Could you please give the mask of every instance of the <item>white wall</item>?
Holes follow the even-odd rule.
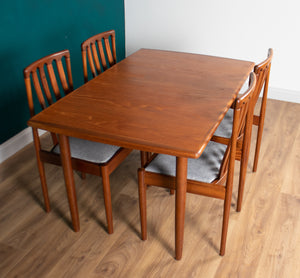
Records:
[[[276,98],[291,101],[300,102],[300,73],[299,69],[300,55],[300,0],[255,0],[249,1],[239,0],[125,0],[125,16],[126,46],[127,56],[141,48],[151,48],[189,52],[243,59],[259,62],[266,58],[268,48],[273,47],[274,53],[270,81],[270,97]],[[285,99],[288,93],[290,98]]]

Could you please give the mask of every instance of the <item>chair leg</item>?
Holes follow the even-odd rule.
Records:
[[[238,193],[237,206],[236,211],[239,212],[241,211],[241,207],[243,199],[244,188],[246,175],[247,166],[247,162],[246,160],[242,158],[240,164],[240,169],[239,184]]]
[[[253,168],[253,172],[256,172],[257,170],[258,161],[260,149],[262,137],[263,129],[263,121],[261,121],[261,117],[259,123],[258,128],[256,144],[255,154]]]
[[[249,153],[250,149],[251,133],[252,128],[252,124],[251,122],[250,128],[251,129],[247,131],[247,135],[245,132],[245,137],[246,137],[243,143],[241,158],[240,163],[240,167],[239,184],[238,193],[237,206],[236,211],[240,213],[243,199],[244,189],[246,177],[247,168],[248,164]],[[249,132],[250,130],[250,134]]]
[[[142,240],[146,240],[147,238],[147,221],[146,202],[146,187],[144,183],[144,177],[145,173],[144,169],[139,169],[138,172],[138,176],[139,196],[139,203],[140,211],[141,231],[141,236]]]
[[[147,152],[141,151],[140,152],[141,166],[143,168],[147,162]]]
[[[257,170],[258,161],[261,143],[263,131],[264,124],[264,120],[266,111],[267,98],[268,84],[269,77],[268,77],[264,86],[264,91],[262,101],[259,118],[258,127],[257,139],[256,146],[254,162],[253,167],[253,172],[256,172]]]
[[[40,156],[40,150],[41,150],[39,138],[37,129],[32,128],[33,134],[33,136],[35,149],[37,161],[38,168],[40,177],[43,195],[44,199],[45,207],[46,212],[50,212],[51,208],[50,207],[50,203],[49,199],[47,186],[46,179],[44,164],[42,162]]]
[[[111,195],[110,184],[108,171],[107,167],[101,167],[101,171],[103,187],[104,200],[105,204],[106,216],[108,229],[108,233],[111,234],[113,233],[113,221],[112,212]]]
[[[151,159],[152,153],[151,152],[147,152],[147,162]]]
[[[220,256],[224,256],[225,252],[226,243],[228,228],[229,218],[231,202],[231,195],[230,198],[226,197],[225,198],[224,204],[223,219],[222,232],[221,239],[220,252]]]
[[[38,166],[40,177],[42,189],[44,201],[45,207],[45,209],[47,213],[51,211],[50,203],[49,199],[47,186],[46,182],[45,169],[43,164],[39,158],[38,160]]]
[[[226,187],[225,197],[224,201],[223,218],[222,231],[220,249],[220,256],[224,256],[225,252],[226,242],[228,229],[229,217],[230,212],[232,195],[233,177],[234,170],[235,154],[235,144],[236,140],[235,137],[231,145],[232,149],[231,152],[231,157],[229,163],[229,168],[227,176]]]

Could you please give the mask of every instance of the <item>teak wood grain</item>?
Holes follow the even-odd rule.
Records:
[[[209,56],[157,50],[142,49],[117,64],[39,114],[29,120],[28,124],[33,127],[47,130],[59,134],[65,137],[71,136],[143,151],[169,154],[177,157],[176,182],[176,211],[175,215],[177,230],[175,241],[176,259],[181,259],[182,253],[185,206],[187,157],[198,159],[222,119],[254,66],[252,62]],[[64,163],[64,169],[66,186],[70,187],[67,191],[71,193],[75,184],[69,174],[70,165]],[[70,208],[74,210],[76,203],[70,203]],[[72,215],[72,222],[76,224],[76,217]],[[67,155],[68,150],[61,151]],[[65,163],[70,159],[65,158]]]
[[[203,149],[203,142],[208,142],[215,129],[229,107],[254,66],[253,62],[248,62],[210,56],[164,51],[142,49],[101,74],[46,110],[32,118],[28,123],[30,126],[42,128],[57,133],[136,149],[193,158],[199,157]]]

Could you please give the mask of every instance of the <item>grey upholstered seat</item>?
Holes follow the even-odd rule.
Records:
[[[220,144],[212,141],[210,141],[201,156],[197,159],[188,159],[188,171],[187,178],[193,180],[205,182],[211,182],[217,178],[218,176],[223,157],[227,147],[227,145]],[[176,176],[176,157],[168,155],[159,154],[145,169],[149,172],[152,172],[172,176]]]
[[[69,137],[69,142],[70,146],[71,154],[72,157],[95,163],[104,163],[109,161],[119,149],[120,147],[105,144],[81,139],[72,137]],[[60,150],[59,145],[56,145],[52,150],[54,153],[59,154]]]
[[[230,108],[221,122],[214,134],[216,136],[224,137],[226,138],[230,138],[232,133],[233,117],[234,110]]]

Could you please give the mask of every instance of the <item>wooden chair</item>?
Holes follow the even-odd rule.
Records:
[[[271,63],[273,55],[273,50],[269,48],[267,59],[262,62],[254,67],[254,72],[256,76],[256,88],[253,97],[253,101],[254,105],[256,104],[260,93],[264,87],[263,93],[263,97],[260,111],[260,115],[253,115],[253,125],[258,125],[258,129],[254,162],[253,169],[254,173],[257,169],[258,157],[261,143],[263,128],[266,106],[268,87],[268,85]],[[244,133],[246,130],[242,129],[238,137],[236,160],[239,160],[241,163],[241,167],[239,179],[239,186],[237,206],[237,211],[241,211],[242,202],[246,175],[247,166],[250,148],[251,138],[251,132],[249,132],[249,136],[247,138]],[[233,109],[229,109],[227,113],[216,131],[214,135],[221,137],[225,140],[231,136],[232,127],[233,121]],[[247,140],[247,147],[244,155],[242,160],[242,152],[243,140]]]
[[[245,128],[246,135],[251,130],[253,111],[253,105],[252,98],[255,88],[256,78],[252,72],[250,78],[250,84],[248,89],[243,95],[238,97],[232,105],[234,113],[231,137],[225,140],[216,136],[208,144],[201,156],[197,159],[188,159],[187,192],[217,198],[224,200],[223,224],[220,251],[220,255],[224,255],[225,249],[231,200],[236,148],[238,136],[241,130]],[[146,210],[146,189],[147,185],[163,187],[173,190],[176,190],[175,186],[176,158],[172,156],[160,154],[156,154],[148,164],[138,170],[140,214],[141,220],[142,239],[146,241],[147,235]]]
[[[115,31],[111,30],[93,36],[88,39],[81,44],[81,49],[83,65],[84,79],[85,84],[89,80],[88,75],[88,64],[94,79],[97,76],[102,72],[108,69],[107,60],[110,67],[116,64],[116,54]],[[149,152],[141,152],[141,166],[143,167],[150,158],[152,154]]]
[[[41,109],[45,109],[73,90],[73,85],[70,60],[70,55],[68,50],[64,50],[45,57],[33,63],[24,69],[24,76],[31,118],[37,113],[34,107],[33,88],[35,92]],[[105,206],[108,229],[108,233],[113,233],[113,227],[109,175],[127,156],[131,150],[71,137],[69,137],[73,169],[85,173],[97,175],[102,177]],[[37,128],[32,128],[34,143],[44,199],[46,211],[50,212],[50,205],[46,181],[45,171],[43,163],[49,163],[57,165],[61,165],[60,152],[58,141],[56,134],[51,134],[53,143],[53,148],[49,151],[42,149]]]
[[[115,30],[110,30],[96,35],[91,37],[82,43],[81,46],[84,76],[84,82],[86,83],[88,80],[88,75],[87,58],[88,56],[89,67],[94,78],[95,77],[108,68],[108,63],[110,67],[116,64],[116,51],[115,34]]]

